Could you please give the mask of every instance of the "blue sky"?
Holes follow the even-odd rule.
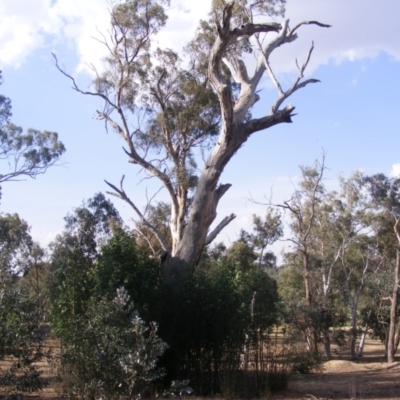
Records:
[[[296,57],[303,60],[313,39],[315,48],[308,73],[322,82],[298,91],[290,100],[298,113],[293,124],[281,125],[266,131],[256,133],[236,155],[226,169],[221,181],[233,185],[222,200],[218,211],[219,219],[232,212],[238,216],[217,239],[232,242],[241,228],[249,228],[252,213],[263,214],[264,208],[248,201],[250,195],[261,201],[273,191],[275,202],[289,198],[299,173],[298,165],[309,165],[325,151],[327,167],[326,184],[333,188],[340,174],[347,176],[356,169],[362,169],[367,173],[400,171],[400,138],[397,118],[399,105],[400,75],[400,42],[397,38],[397,19],[400,14],[400,1],[394,0],[358,0],[288,0],[287,17],[294,23],[304,20],[316,20],[334,25],[329,29],[306,27],[300,31],[298,41],[279,51],[273,59],[274,67],[284,85],[289,85],[294,76]],[[107,0],[3,0],[0,4],[0,68],[3,72],[4,83],[0,88],[1,93],[11,98],[13,105],[13,122],[24,127],[56,131],[68,149],[61,164],[34,180],[4,184],[1,212],[18,212],[31,226],[34,238],[45,244],[61,231],[65,214],[98,191],[107,190],[103,180],[118,182],[122,174],[126,174],[126,187],[134,200],[144,205],[146,186],[150,192],[160,186],[148,181],[142,182],[137,169],[128,163],[121,150],[121,141],[111,132],[107,134],[102,123],[91,118],[98,105],[95,99],[82,96],[70,89],[70,82],[55,69],[50,53],[54,50],[67,70],[76,75],[83,87],[88,87],[91,78],[84,63],[92,62],[100,66],[102,51],[92,39],[97,30],[104,31],[107,25]],[[159,44],[179,49],[192,34],[199,16],[206,16],[211,1],[195,4],[189,0],[172,1],[169,24]],[[256,114],[267,110],[276,93],[267,82],[262,89],[262,100],[257,105]],[[126,205],[115,199],[115,204],[127,222],[134,216]]]

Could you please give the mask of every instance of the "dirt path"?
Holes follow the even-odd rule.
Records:
[[[383,345],[379,342],[371,339],[367,341],[363,357],[355,362],[348,360],[348,351],[339,352],[333,360],[324,363],[321,373],[309,375],[300,375],[294,376],[287,390],[272,397],[274,399],[374,399],[400,399],[400,357],[396,357],[396,362],[389,364],[383,358],[384,350]]]

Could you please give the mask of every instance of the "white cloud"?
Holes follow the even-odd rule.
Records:
[[[106,47],[93,38],[101,39],[101,33],[106,33],[109,26],[109,10],[112,6],[112,0],[58,0],[54,3],[50,0],[16,0],[0,4],[0,49],[0,67],[7,66],[17,68],[25,61],[28,55],[43,46],[65,42],[74,47],[79,59],[78,70],[90,70],[88,64],[99,66],[99,62],[106,54]],[[205,18],[210,6],[210,1],[194,3],[189,0],[181,0],[175,2],[168,12],[169,18],[166,31],[158,38],[159,46],[179,49],[185,45],[196,29],[199,18]]]
[[[391,176],[396,178],[400,177],[400,163],[396,163],[392,165]]]
[[[400,44],[395,33],[397,18],[400,13],[400,3],[389,0],[381,0],[378,7],[376,0],[301,0],[289,0],[287,6],[287,17],[291,19],[291,26],[302,20],[316,20],[333,25],[329,30],[313,26],[305,26],[299,32],[299,40],[278,50],[272,60],[277,72],[292,72],[296,70],[295,57],[303,61],[313,40],[315,48],[308,73],[310,73],[318,67],[331,61],[340,63],[346,60],[353,61],[368,57],[375,57],[381,52],[386,52],[396,60],[400,60]],[[15,0],[0,2],[0,67],[5,66],[18,67],[36,49],[54,42],[67,41],[75,48],[80,61],[77,69],[87,69],[86,63],[97,64],[104,54],[104,48],[91,38],[100,36],[98,31],[106,32],[109,19],[108,11],[113,0]],[[205,18],[210,8],[211,1],[175,0],[168,11],[169,17],[167,28],[160,36],[159,41],[160,46],[180,48],[191,38],[197,26],[199,18]]]
[[[316,20],[323,23],[333,25],[329,29],[312,26],[304,26],[298,31],[299,39],[287,46],[280,48],[274,56],[276,68],[281,72],[293,72],[297,69],[294,61],[296,57],[301,61],[305,58],[312,41],[315,47],[308,70],[309,74],[320,66],[332,61],[337,64],[347,61],[354,61],[362,59],[375,57],[381,52],[385,52],[400,62],[400,43],[397,39],[396,32],[397,20],[400,13],[400,3],[389,0],[382,0],[379,4],[374,0],[321,0],[288,0],[286,17],[290,19],[290,26],[293,26],[299,22]]]
[[[10,66],[19,67],[29,54],[39,47],[43,46],[45,34],[55,33],[49,23],[48,12],[50,5],[50,0],[37,0],[29,1],[17,0],[15,1],[5,1],[0,3],[0,18],[1,22],[0,27],[0,66],[8,65]]]

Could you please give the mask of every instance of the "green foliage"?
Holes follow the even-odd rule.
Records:
[[[147,326],[134,309],[130,298],[125,289],[121,288],[117,292],[116,297],[111,301],[104,298],[99,300],[92,298],[88,303],[87,309],[76,318],[75,322],[63,337],[63,352],[60,358],[59,372],[62,380],[63,394],[70,398],[77,396],[87,399],[116,399],[124,395],[131,396],[139,393],[145,389],[149,383],[160,376],[160,371],[155,370],[157,361],[164,351],[167,345],[157,336],[157,325],[153,323]]]
[[[147,209],[147,221],[162,235],[169,247],[172,245],[171,232],[170,233],[171,211],[170,205],[161,201],[154,205],[149,205]],[[138,221],[136,225],[136,232],[141,232],[135,235],[138,246],[148,248],[154,254],[161,254],[164,252],[159,242],[150,231],[146,225]]]
[[[188,44],[186,50],[191,56],[199,71],[205,72],[207,69],[209,55],[215,40],[215,23],[217,20],[219,24],[222,19],[223,11],[229,2],[225,0],[213,0],[211,11],[207,20],[201,20],[194,39]],[[285,8],[286,0],[262,0],[251,3],[246,0],[234,1],[234,6],[232,11],[231,30],[250,22],[253,23],[258,22],[261,16],[283,16],[285,12]],[[252,52],[252,46],[248,38],[245,37],[230,43],[226,53],[229,57],[242,55],[243,52]],[[226,69],[225,71],[229,77],[229,73]],[[232,79],[231,84],[234,84]]]
[[[151,317],[149,313],[155,302],[156,297],[159,291],[160,283],[160,270],[159,261],[151,258],[145,248],[137,246],[133,235],[120,228],[115,230],[114,234],[110,240],[102,246],[96,266],[93,272],[93,295],[98,298],[105,297],[110,300],[115,296],[115,292],[118,288],[123,286],[127,291],[133,300],[142,317],[149,321]]]
[[[287,265],[288,266],[281,267],[279,271],[279,294],[287,306],[295,304],[299,304],[303,302],[305,293],[304,288],[304,279],[300,269],[295,266]]]
[[[64,351],[60,359],[59,369],[64,394],[70,397],[79,396],[86,398],[117,398],[141,390],[158,375],[154,370],[157,359],[164,351],[166,345],[156,336],[157,328],[155,324],[146,325],[139,317],[129,295],[140,304],[139,308],[149,318],[149,307],[155,303],[153,299],[159,277],[159,263],[149,258],[145,250],[137,246],[133,237],[120,226],[120,218],[114,207],[100,194],[98,194],[66,217],[66,231],[58,237],[53,244],[50,269],[52,273],[51,291],[51,315],[54,332],[61,340]]]
[[[96,193],[92,198],[85,202],[79,207],[75,208],[73,214],[68,214],[65,218],[65,231],[70,235],[74,236],[78,241],[84,252],[88,257],[92,258],[96,257],[99,248],[111,235],[113,228],[121,226],[122,221],[118,212],[110,201],[105,198],[104,194],[100,193]]]
[[[244,271],[236,264],[225,260],[215,264],[208,272],[197,270],[194,275],[185,277],[178,292],[172,288],[164,287],[159,308],[160,335],[170,346],[161,361],[167,372],[169,379],[189,379],[196,391],[201,394],[218,393],[222,390],[220,379],[224,371],[239,370],[246,335],[250,335],[252,343],[263,338],[268,331],[277,320],[278,313],[277,306],[278,299],[276,283],[263,272],[255,269]]]
[[[50,166],[54,165],[65,151],[65,147],[58,139],[57,133],[46,131],[42,132],[34,129],[30,129],[24,134],[22,128],[10,123],[11,111],[11,100],[0,94],[0,160],[7,160],[10,171],[5,173],[0,174],[0,183],[8,181],[17,180],[21,177],[28,176],[33,178],[45,172]],[[2,82],[1,70],[0,72],[0,86]]]
[[[235,242],[227,249],[226,254],[227,259],[233,263],[237,264],[243,271],[248,271],[253,267],[255,262],[257,258],[257,255],[252,248],[248,243],[242,240],[239,240]]]
[[[253,215],[253,232],[250,236],[250,240],[255,250],[258,250],[258,255],[259,265],[265,267],[276,267],[276,258],[272,252],[266,252],[267,247],[273,244],[283,236],[283,228],[281,215],[278,211],[271,208],[268,208],[264,219],[256,215]]]
[[[54,328],[61,336],[63,330],[68,330],[69,325],[75,321],[85,310],[87,302],[91,296],[94,283],[93,276],[99,248],[112,234],[113,226],[118,226],[120,219],[118,213],[110,202],[101,194],[96,194],[92,199],[75,209],[73,214],[66,215],[66,231],[59,235],[51,246],[52,252],[50,263],[51,280],[50,285],[51,314]]]
[[[240,0],[235,2],[233,13],[235,17],[233,20],[237,25],[250,22],[250,17],[253,13],[256,15],[281,16],[284,15],[285,10],[285,6],[286,0],[263,0],[257,1],[252,3],[247,0]],[[212,11],[215,13],[221,13],[223,9],[229,2],[225,0],[213,0],[212,7]]]
[[[77,237],[67,233],[64,233],[57,238],[53,245],[53,251],[50,266],[51,277],[50,286],[51,314],[52,325],[57,335],[62,336],[64,331],[68,331],[70,325],[75,323],[76,319],[83,313],[90,297],[90,291],[93,284],[92,277],[92,271],[94,267],[93,260],[86,254]]]
[[[0,270],[11,276],[16,276],[25,270],[24,260],[28,255],[33,244],[32,238],[29,233],[29,227],[27,223],[20,218],[18,214],[5,214],[0,216]]]
[[[19,273],[25,270],[24,261],[32,246],[32,239],[29,233],[28,225],[17,214],[0,216],[0,360],[9,359],[9,365],[0,372],[0,386],[2,391],[16,392],[23,391],[34,391],[42,388],[43,384],[39,378],[40,373],[34,364],[43,357],[42,346],[42,333],[39,326],[40,318],[36,304],[26,293],[18,289],[20,278]]]
[[[38,321],[37,314],[36,305],[25,293],[21,292],[10,286],[9,282],[4,282],[0,277],[0,361],[6,358],[10,361],[9,366],[0,371],[0,391],[13,392],[27,392],[36,391],[43,388],[43,383],[40,379],[40,372],[34,364],[42,359],[44,355],[42,348],[43,333],[40,328]]]
[[[292,361],[293,367],[291,371],[292,373],[305,374],[309,374],[321,370],[321,359],[314,354],[302,352],[294,355]]]
[[[255,331],[266,331],[278,322],[279,315],[278,300],[279,300],[278,293],[277,282],[268,275],[262,270],[253,268],[241,277],[241,281],[240,292],[242,296],[242,302],[245,306],[244,314],[248,319],[248,326]],[[251,313],[248,312],[249,308],[246,311],[246,307],[251,307]]]
[[[11,100],[5,96],[4,95],[0,95],[0,130],[8,123],[12,115],[11,110]],[[0,73],[0,85],[3,83],[2,72],[1,70]]]
[[[152,36],[157,33],[166,22],[167,17],[161,4],[169,2],[150,0],[130,0],[118,3],[111,11],[111,33],[108,45],[111,52],[110,56],[105,59],[107,66],[107,71],[97,77],[94,83],[97,92],[104,96],[114,96],[116,87],[120,88],[117,95],[119,99],[118,106],[133,112],[141,95],[141,81],[146,78],[148,69],[151,65],[150,58],[150,47]],[[113,106],[106,102],[107,108]]]
[[[131,385],[122,383],[121,390],[114,385],[124,379],[117,368],[113,376],[107,365],[113,366],[114,359],[110,360],[108,347],[101,351],[105,339],[115,355],[124,347],[113,348],[114,342],[129,324],[129,318],[118,317],[120,322],[113,320],[119,315],[112,300],[117,289],[122,286],[133,300],[136,308],[147,323],[154,320],[159,323],[159,335],[170,346],[158,363],[166,372],[165,383],[167,387],[172,380],[190,380],[190,384],[201,394],[221,392],[221,374],[233,370],[239,370],[242,362],[244,346],[262,349],[267,344],[270,330],[279,318],[277,283],[261,269],[254,265],[255,256],[246,268],[241,260],[233,260],[224,255],[219,261],[210,257],[208,269],[197,269],[195,273],[183,276],[180,282],[163,282],[160,261],[149,257],[148,251],[137,244],[134,235],[115,224],[106,232],[108,216],[113,214],[109,208],[107,212],[94,212],[92,208],[86,206],[77,209],[67,219],[67,230],[54,242],[51,264],[54,279],[52,289],[52,319],[56,334],[62,341],[67,355],[60,360],[65,392],[71,395],[79,393],[83,396],[117,396],[130,393]],[[259,381],[259,388],[265,387],[265,381]],[[162,220],[165,210],[159,210]],[[100,352],[105,359],[97,357]]]
[[[36,303],[38,318],[45,318],[48,311],[48,305],[49,289],[48,285],[49,279],[49,262],[48,264],[45,250],[36,243],[34,243],[30,249],[29,253],[25,260],[24,271],[22,276],[19,282],[19,286],[28,293],[29,297]]]

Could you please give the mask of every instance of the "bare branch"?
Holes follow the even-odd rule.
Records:
[[[248,23],[244,25],[243,25],[239,28],[235,28],[232,32],[232,37],[251,36],[258,33],[278,32],[281,30],[282,26],[281,24],[273,22],[269,23],[258,24]]]
[[[274,113],[258,119],[253,119],[245,124],[245,129],[247,136],[257,131],[263,130],[278,124],[283,123],[292,123],[292,117],[297,115],[293,113],[295,107],[289,104],[282,110],[277,111]]]
[[[236,215],[234,214],[229,214],[231,215],[225,217],[217,226],[214,230],[207,235],[205,242],[205,246],[209,245],[217,236],[232,220],[236,218]]]
[[[146,189],[146,195],[147,203],[143,215],[146,215],[149,207],[151,204],[151,203],[156,197],[164,187],[162,186],[149,198],[148,199],[147,188]]]
[[[147,244],[155,257],[156,254],[156,250],[155,250],[149,237],[139,228],[135,220],[136,225],[135,229],[138,234],[147,242]]]
[[[291,30],[290,34],[291,36],[295,35],[295,31],[300,27],[304,25],[316,25],[320,27],[326,28],[330,28],[332,26],[330,25],[321,23],[317,21],[304,21],[299,23]]]
[[[55,65],[58,70],[65,76],[69,79],[70,79],[73,85],[72,88],[76,91],[82,94],[87,95],[103,98],[102,99],[111,106],[115,108],[116,108],[116,105],[110,101],[110,99],[106,96],[100,93],[96,92],[84,91],[79,88],[74,77],[73,77],[67,73],[59,66],[58,60],[55,54],[51,53],[55,61]]]
[[[137,207],[132,201],[126,193],[123,187],[124,176],[123,176],[120,183],[120,188],[118,188],[114,185],[105,180],[105,183],[112,188],[115,192],[107,192],[107,193],[123,200],[128,203],[139,217],[141,222],[152,232],[159,242],[164,251],[170,251],[164,239],[155,227],[147,221],[147,220]]]
[[[280,88],[281,92],[279,97],[271,108],[271,111],[273,114],[277,112],[282,103],[296,91],[306,86],[311,83],[316,83],[321,81],[314,79],[309,79],[300,83],[300,80],[304,77],[304,73],[309,63],[314,47],[314,43],[312,43],[311,47],[308,53],[306,60],[300,69],[299,67],[299,72],[297,77],[291,88],[284,92]],[[271,71],[273,78],[271,79],[277,79],[273,75],[272,71]],[[277,81],[276,84],[280,86]],[[297,59],[296,63],[297,65]]]

